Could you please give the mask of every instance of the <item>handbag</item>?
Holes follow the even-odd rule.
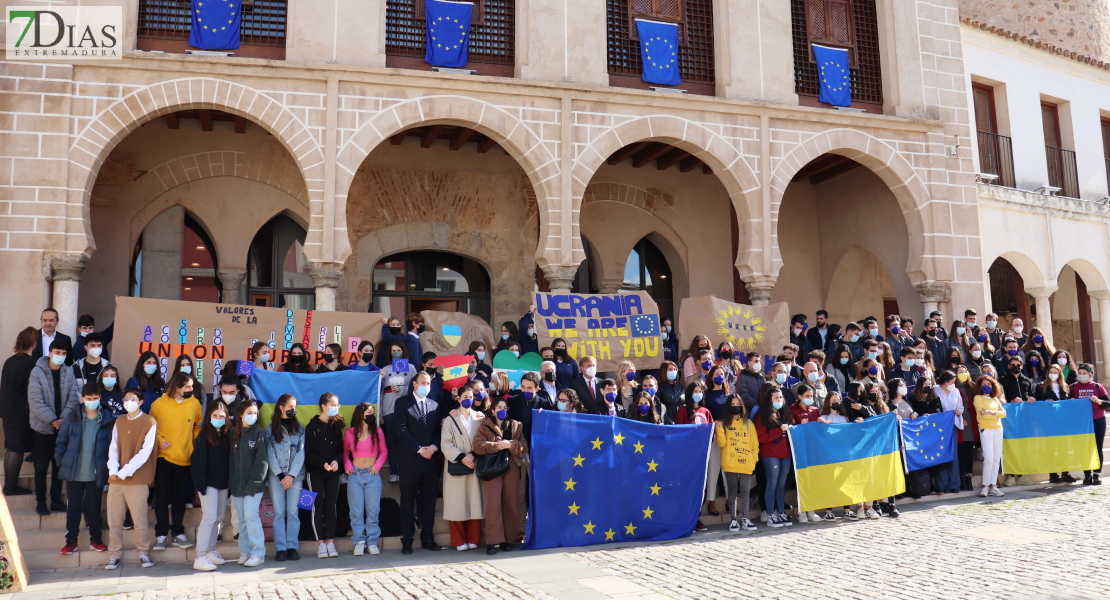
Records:
[[[491,454],[483,454],[478,457],[475,471],[478,478],[484,481],[489,481],[502,476],[509,471],[510,465],[510,456],[508,448]],[[502,441],[501,437],[497,435],[497,441]]]
[[[474,473],[474,469],[471,468],[462,463],[461,460],[467,454],[461,454],[457,462],[447,462],[447,471],[449,475],[456,476],[465,476]],[[454,424],[460,435],[462,435],[461,429],[453,417],[447,417]]]

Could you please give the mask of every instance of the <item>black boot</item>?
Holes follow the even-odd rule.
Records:
[[[1078,480],[1069,473],[1071,472],[1063,472],[1059,475],[1064,483],[1073,483]]]
[[[1093,473],[1092,476],[1092,484],[1095,485],[1101,485],[1101,480],[1100,473]]]
[[[1050,477],[1049,482],[1054,484],[1058,484],[1063,483],[1063,481],[1058,473],[1050,473]]]
[[[1084,476],[1082,483],[1084,485],[1093,485],[1092,475],[1089,473],[1085,473]]]
[[[495,545],[487,545],[487,548],[486,553],[489,555],[495,555],[497,552],[497,546]]]
[[[50,514],[51,512],[47,505],[46,500],[38,500],[36,506],[36,511],[38,515],[45,516]]]

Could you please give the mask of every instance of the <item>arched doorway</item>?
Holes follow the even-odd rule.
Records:
[[[1009,330],[1014,319],[1021,319],[1027,331],[1034,325],[1033,318],[1034,313],[1031,309],[1031,303],[1025,291],[1026,285],[1022,276],[1010,261],[1000,256],[991,265],[988,270],[988,276],[990,288],[991,312],[998,314],[998,327],[1005,331]]]
[[[625,264],[624,279],[620,287],[620,291],[646,291],[658,305],[661,318],[674,319],[673,281],[670,267],[663,253],[650,241],[645,236],[630,251]]]
[[[255,236],[248,251],[247,277],[243,280],[249,305],[256,306],[301,309],[313,309],[315,305],[315,291],[308,264],[303,251],[306,234],[305,229],[285,215],[279,215],[264,225]]]
[[[373,286],[369,311],[403,319],[407,314],[424,310],[434,310],[472,314],[491,322],[491,280],[485,268],[475,260],[454,253],[429,251],[414,251],[386,256],[374,266],[372,278]]]
[[[874,316],[881,319],[886,315],[900,314],[899,305],[891,280],[882,264],[872,253],[855,245],[845,253],[834,270],[824,304],[830,322],[843,324],[866,316]]]
[[[208,234],[193,215],[177,204],[164,210],[148,223],[136,243],[132,253],[129,288],[133,297],[155,298],[215,303],[219,301],[222,287],[216,275],[218,263],[214,245]]]

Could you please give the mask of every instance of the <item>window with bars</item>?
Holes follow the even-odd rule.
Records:
[[[634,18],[645,18],[679,24],[679,51],[680,71],[683,83],[680,87],[692,92],[713,95],[715,91],[712,0],[607,0],[607,38],[608,70],[612,86],[648,88],[640,79],[642,72],[642,62]]]
[[[515,58],[515,0],[479,0],[475,5],[470,32],[467,68],[475,69],[484,74],[513,75],[510,68],[507,73],[497,71],[487,71],[472,63],[513,66]],[[423,0],[387,0],[386,43],[387,65],[410,68],[432,68],[422,61],[425,54],[425,16]],[[391,57],[416,59],[410,60],[392,61]]]
[[[802,98],[803,104],[815,105],[819,89],[818,69],[812,53],[811,44],[816,43],[827,46],[847,49],[849,53],[850,75],[853,107],[859,102],[861,108],[880,113],[883,101],[877,18],[875,0],[791,0],[792,26],[795,74],[795,90]]]
[[[191,0],[140,0],[138,22],[139,48],[145,50],[185,51],[191,24]],[[254,0],[244,2],[241,9],[241,25],[240,42],[242,46],[285,47],[287,0]],[[163,42],[184,42],[184,47],[178,49]],[[250,55],[250,53],[236,50],[235,55]],[[149,39],[154,43],[143,43]]]

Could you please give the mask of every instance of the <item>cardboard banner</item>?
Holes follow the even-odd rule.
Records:
[[[568,355],[575,359],[584,355],[591,355],[598,359],[598,371],[615,371],[620,361],[629,360],[638,368],[657,368],[664,359],[658,306],[645,291],[611,294],[567,294],[535,293],[535,323],[539,347],[550,346],[555,338],[566,339]]]
[[[510,390],[517,390],[525,373],[532,372],[538,375],[543,361],[539,354],[532,352],[526,353],[518,358],[508,351],[500,351],[494,358],[492,367],[494,373],[504,372],[510,381]]]
[[[734,351],[742,354],[757,352],[764,357],[765,365],[781,354],[783,346],[789,342],[789,327],[790,315],[787,303],[779,303],[767,306],[758,307],[739,304],[708,296],[692,298],[686,298],[681,301],[679,316],[679,353],[688,346],[697,334],[708,336],[714,352],[722,342],[727,341],[733,345]],[[741,357],[741,362],[747,362]]]
[[[369,340],[378,352],[383,315],[378,313],[350,313],[138,298],[119,298],[116,307],[114,353],[123,374],[130,374],[138,355],[152,350],[160,359],[163,377],[167,376],[177,356],[187,353],[194,361],[194,376],[208,387],[220,379],[223,365],[229,360],[248,360],[251,347],[258,341],[266,342],[272,350],[272,363],[276,368],[286,361],[288,351],[293,343],[303,343],[311,365],[322,362],[325,346],[338,342],[344,349],[342,359],[346,365],[358,362],[357,347],[364,340]]]
[[[493,347],[493,329],[480,317],[466,313],[426,310],[419,313],[425,318],[425,331],[419,335],[423,350],[434,352],[438,355],[465,354],[473,341],[482,341],[486,345],[488,357]],[[419,356],[414,359],[419,363]]]

